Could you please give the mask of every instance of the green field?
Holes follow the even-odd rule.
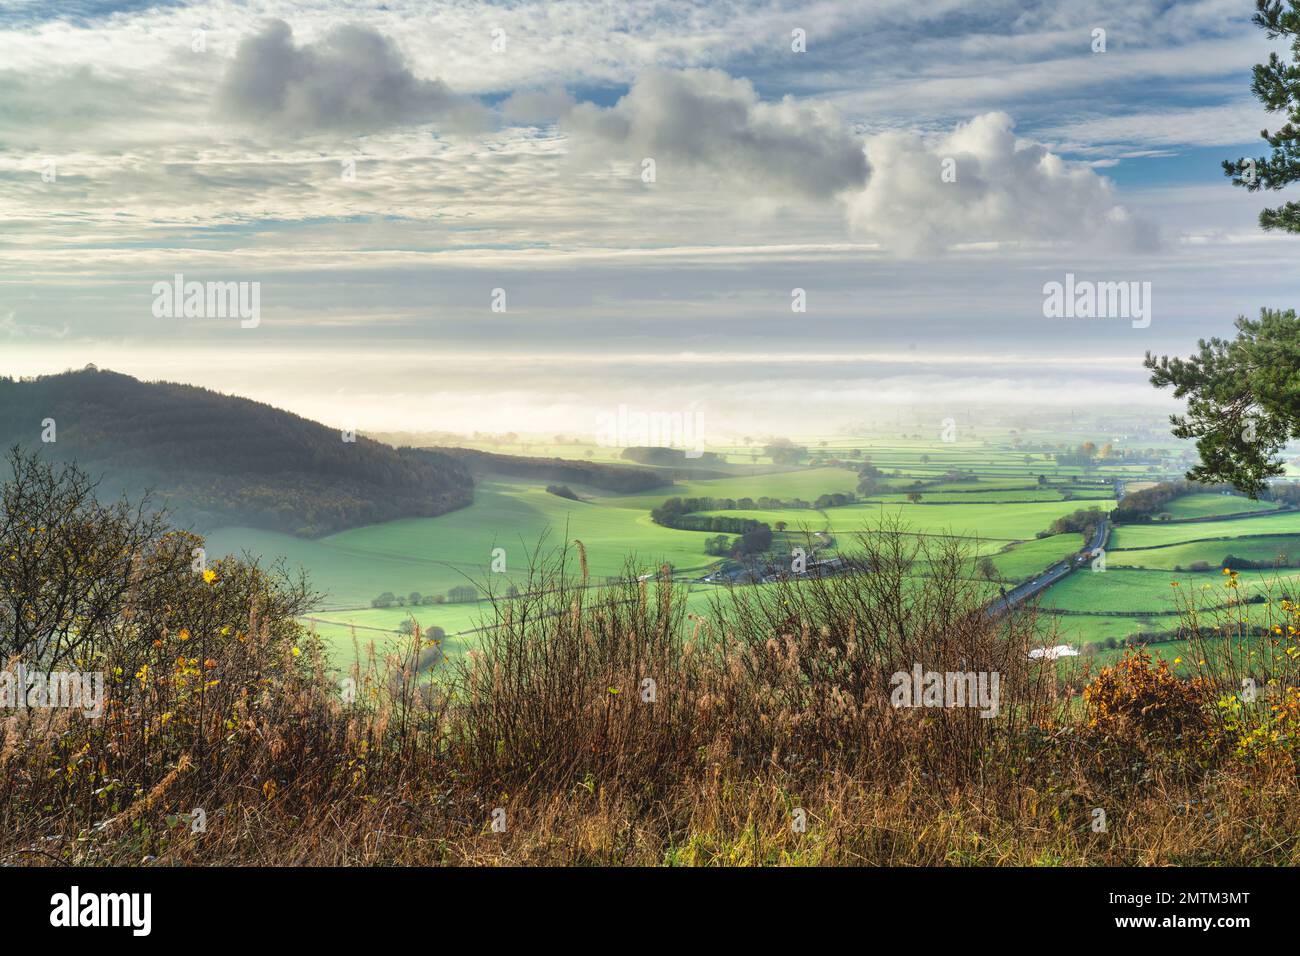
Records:
[[[823,494],[855,492],[858,481],[857,473],[845,468],[816,467],[775,473],[756,473],[752,476],[668,484],[650,494],[616,495],[593,491],[593,502],[603,505],[647,511],[671,497],[703,497],[734,498],[767,496],[785,501],[801,499],[811,502]]]
[[[1268,535],[1195,541],[1165,546],[1139,549],[1113,549],[1109,552],[1111,565],[1117,565],[1172,570],[1189,567],[1196,562],[1206,562],[1213,569],[1219,568],[1223,559],[1229,555],[1254,561],[1276,563],[1280,560],[1283,565],[1300,561],[1300,534],[1290,535]]]
[[[1235,615],[1242,612],[1221,610],[1238,600],[1260,595],[1272,601],[1300,594],[1300,570],[1239,571],[1236,589],[1227,587],[1228,578],[1220,571],[1201,572],[1110,569],[1104,572],[1078,571],[1053,587],[1043,596],[1039,606],[1045,611],[1060,611],[1045,618],[1054,624],[1062,640],[1076,645],[1110,639],[1122,640],[1132,634],[1177,631],[1183,622],[1182,610],[1191,605],[1214,619],[1229,613]],[[1249,616],[1258,613],[1260,605],[1248,605],[1244,612]],[[1117,560],[1121,553],[1109,551],[1108,561]]]
[[[1127,525],[1117,529],[1110,545],[1115,548],[1145,548],[1211,539],[1227,540],[1249,536],[1289,534],[1300,534],[1300,511],[1284,511],[1269,514],[1219,521]]]
[[[1018,583],[1033,576],[1066,557],[1078,552],[1084,545],[1082,534],[1060,534],[1011,545],[1005,550],[991,556],[1002,580]]]
[[[1061,491],[1054,489],[1025,488],[1016,490],[968,491],[964,492],[948,491],[933,492],[922,488],[922,504],[949,504],[1010,503],[1056,501],[1064,500]],[[899,504],[908,502],[907,493],[879,494],[871,496],[869,501]]]
[[[885,490],[851,505],[824,509],[729,510],[705,513],[765,522],[775,530],[772,559],[799,543],[799,532],[829,532],[839,550],[853,550],[858,536],[895,521],[910,535],[959,538],[971,554],[970,578],[983,581],[986,556],[996,571],[987,593],[1036,577],[1048,567],[1077,554],[1085,542],[1077,532],[1038,538],[1056,519],[1082,508],[1112,509],[1115,477],[1130,481],[1129,487],[1181,475],[1144,466],[1100,465],[1086,471],[1058,466],[1051,457],[998,444],[997,440],[963,443],[831,436],[808,441],[814,464],[774,465],[756,453],[759,441],[716,449],[728,457],[726,478],[679,480],[648,493],[616,494],[572,484],[582,502],[547,494],[544,481],[490,476],[479,479],[472,506],[434,518],[409,519],[354,529],[313,541],[249,529],[225,528],[208,536],[209,556],[244,551],[305,569],[325,598],[309,620],[339,661],[352,658],[354,645],[389,648],[406,620],[447,631],[446,651],[454,657],[473,647],[490,606],[481,595],[523,585],[534,550],[551,555],[567,541],[584,542],[591,586],[599,587],[628,570],[644,575],[668,561],[693,610],[704,611],[725,589],[692,582],[717,567],[720,559],[704,552],[709,533],[664,528],[650,521],[650,510],[672,496],[816,501],[823,494],[856,492],[858,462],[869,460],[884,473]],[[1265,513],[1274,506],[1236,496],[1199,493],[1170,501],[1167,512],[1177,518],[1223,518],[1219,520],[1161,521],[1115,528],[1108,546],[1108,571],[1076,570],[1040,596],[1045,633],[1055,627],[1056,641],[1082,646],[1143,632],[1172,632],[1178,628],[1178,599],[1192,596],[1203,605],[1222,604],[1229,596],[1217,567],[1226,555],[1266,562],[1286,553],[1300,559],[1300,511]],[[618,454],[571,443],[523,442],[514,448],[483,441],[486,450],[615,461]],[[385,592],[405,598],[413,591],[423,596],[418,605],[371,607],[372,599]],[[1275,573],[1242,571],[1240,594],[1256,593]],[[472,584],[480,600],[450,601],[448,591]],[[505,571],[491,570],[494,548],[504,549]],[[816,456],[845,458],[844,465],[818,465]],[[1286,587],[1300,585],[1300,572],[1283,572]],[[906,500],[917,481],[923,483],[920,502]],[[1180,570],[1203,560],[1212,572]],[[577,574],[577,555],[570,546],[570,569]],[[916,568],[917,586],[924,582],[925,568]],[[954,470],[968,477],[951,481]]]
[[[1164,510],[1176,519],[1195,518],[1276,510],[1276,505],[1270,502],[1254,500],[1241,496],[1218,494],[1195,494],[1178,498],[1170,502]]]
[[[1030,539],[1048,528],[1054,520],[1088,505],[1068,501],[1013,503],[979,502],[970,504],[882,503],[857,504],[817,511],[801,509],[704,512],[708,514],[756,519],[774,527],[777,521],[785,522],[792,530],[804,528],[850,534],[878,527],[882,520],[900,520],[911,530],[918,533],[972,538],[1004,542]],[[1098,505],[1107,510],[1108,501]]]

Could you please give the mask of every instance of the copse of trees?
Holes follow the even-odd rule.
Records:
[[[1233,570],[1267,570],[1275,568],[1296,567],[1298,562],[1285,552],[1281,552],[1272,559],[1251,559],[1236,556],[1230,553],[1224,556],[1221,562],[1221,567]],[[1201,570],[1194,567],[1190,570]]]
[[[1155,516],[1164,511],[1169,503],[1178,498],[1193,494],[1222,490],[1222,486],[1206,485],[1195,481],[1181,480],[1180,481],[1162,482],[1148,488],[1128,493],[1111,512],[1112,519],[1118,522],[1148,522]]]
[[[772,545],[773,535],[770,527],[762,522],[742,533],[738,546],[739,552],[745,555],[763,553],[770,549]]]
[[[878,492],[883,486],[884,476],[883,472],[868,461],[863,463],[858,472],[859,480],[857,490],[859,494],[869,496]]]
[[[723,545],[717,537],[706,541],[706,553],[729,553],[738,547],[745,553],[753,553],[770,548],[772,537],[771,527],[755,519],[713,515],[697,514],[693,512],[715,510],[713,498],[690,498],[672,497],[650,511],[653,522],[663,526],[681,530],[716,532],[742,536],[739,545],[732,543],[729,551],[722,552]],[[712,546],[715,550],[707,551]]]
[[[787,438],[773,438],[764,447],[763,453],[771,459],[775,464],[796,464],[808,456],[808,450],[806,446],[798,445]]]
[[[705,539],[705,553],[711,556],[726,557],[741,557],[766,552],[771,548],[773,536],[770,528],[764,524],[760,524],[734,538],[721,534]]]
[[[1066,533],[1080,533],[1087,539],[1091,539],[1105,516],[1099,508],[1093,507],[1086,509],[1080,509],[1058,518],[1049,526],[1048,530],[1038,533],[1037,537],[1046,537],[1057,534]]]
[[[815,501],[813,507],[817,509],[823,509],[835,507],[840,507],[852,504],[857,501],[856,495],[850,492],[848,493],[833,493],[820,495]]]
[[[1059,466],[1092,468],[1099,459],[1109,458],[1112,449],[1109,444],[1100,450],[1094,442],[1088,441],[1082,443],[1072,451],[1057,452],[1053,457]]]
[[[580,497],[571,489],[566,485],[559,485],[551,484],[546,486],[546,491],[553,495],[575,501],[581,501]]]
[[[734,552],[735,548],[731,537],[725,534],[721,534],[705,539],[705,554],[712,556],[729,556]]]

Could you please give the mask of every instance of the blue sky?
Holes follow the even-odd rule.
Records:
[[[1255,218],[1273,200],[1232,188],[1218,168],[1222,158],[1262,154],[1259,128],[1281,125],[1250,97],[1250,68],[1272,49],[1243,0],[1026,2],[605,3],[349,2],[0,3],[0,337],[9,373],[52,371],[89,363],[251,395],[326,420],[376,428],[588,431],[594,410],[629,402],[668,412],[705,403],[720,429],[749,433],[798,428],[805,415],[791,396],[820,395],[851,421],[862,404],[1091,403],[1128,406],[1164,400],[1147,386],[1139,363],[1146,349],[1183,352],[1262,306],[1291,306],[1293,240],[1260,233]],[[1152,322],[1044,319],[1042,285],[1065,276],[1153,284]],[[151,309],[153,285],[180,272],[193,281],[261,283],[262,322],[254,329],[225,318],[158,318]],[[807,312],[791,312],[793,289],[805,289]],[[491,311],[493,289],[506,291],[506,311]]]

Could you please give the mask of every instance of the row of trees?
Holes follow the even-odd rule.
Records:
[[[371,606],[375,608],[408,607],[436,605],[447,603],[466,603],[478,600],[479,596],[478,589],[468,584],[451,588],[446,594],[423,594],[415,590],[406,595],[397,595],[390,591],[384,592],[371,600]]]

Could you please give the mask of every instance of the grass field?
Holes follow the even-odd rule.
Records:
[[[935,492],[921,490],[922,502],[926,504],[949,504],[1010,503],[1056,501],[1064,500],[1061,490],[1033,488],[1027,488],[1012,490],[996,490],[959,492],[955,491]],[[880,494],[871,496],[870,501],[900,504],[908,501],[907,494],[901,492],[896,494]]]
[[[856,472],[845,468],[823,467],[776,473],[757,473],[752,476],[699,481],[680,482],[667,485],[648,494],[614,495],[597,491],[592,492],[594,503],[606,506],[647,511],[671,497],[705,497],[733,498],[766,496],[787,501],[798,498],[811,502],[823,494],[855,492],[858,481]]]
[[[1127,525],[1117,529],[1111,541],[1111,547],[1118,549],[1147,548],[1210,539],[1226,540],[1249,536],[1291,534],[1300,534],[1300,511],[1284,511],[1222,521],[1195,522],[1170,524],[1157,522],[1149,524]]]
[[[1241,496],[1218,494],[1194,494],[1175,499],[1169,503],[1165,510],[1175,519],[1192,518],[1271,511],[1276,509],[1276,505],[1270,502],[1254,500]]]
[[[706,512],[712,514],[755,519],[773,525],[782,520],[792,529],[805,528],[850,534],[877,527],[882,520],[899,519],[917,533],[974,538],[1002,542],[1028,540],[1047,529],[1055,519],[1092,504],[1083,505],[1069,501],[1016,503],[980,502],[968,504],[927,504],[923,502],[915,504],[867,503],[815,511],[796,509],[783,510]],[[1102,501],[1097,505],[1106,510],[1108,502]]]
[[[1237,589],[1229,588],[1221,571],[1202,572],[1111,569],[1104,572],[1079,571],[1050,589],[1039,602],[1042,609],[1066,613],[1051,616],[1061,637],[1070,643],[1079,644],[1115,639],[1121,641],[1132,634],[1176,631],[1183,622],[1180,611],[1190,605],[1202,610],[1225,607],[1241,597],[1263,596],[1274,602],[1284,596],[1294,598],[1300,591],[1300,571],[1283,569],[1239,572]],[[1253,606],[1246,611],[1252,615],[1257,608]]]
[[[265,556],[283,556],[287,565],[308,569],[313,584],[327,595],[317,616],[335,623],[318,625],[318,630],[333,644],[350,639],[347,624],[395,628],[407,616],[399,609],[371,611],[370,601],[385,591],[404,596],[412,592],[445,594],[452,588],[469,585],[502,593],[511,583],[522,584],[534,549],[549,551],[575,539],[583,541],[593,582],[620,575],[630,559],[639,571],[650,571],[667,560],[677,572],[699,572],[718,560],[703,553],[704,534],[665,528],[652,523],[647,510],[571,501],[545,492],[543,485],[492,479],[476,486],[474,505],[436,518],[409,519],[354,529],[314,541],[247,529],[224,529],[207,536],[210,556],[246,551]],[[450,633],[472,626],[481,609],[470,604],[421,605],[414,610],[420,624],[441,626]],[[504,550],[505,572],[491,572],[494,548]]]
[[[670,529],[652,523],[648,512],[669,497],[771,498],[812,502],[822,494],[857,492],[857,462],[869,460],[884,473],[885,490],[854,505],[825,509],[730,510],[712,513],[786,527],[773,541],[776,553],[788,551],[802,531],[832,533],[838,550],[854,550],[857,536],[896,520],[912,535],[960,537],[971,551],[971,579],[984,578],[977,559],[988,556],[997,572],[988,592],[1029,579],[1083,547],[1083,537],[1074,533],[1037,538],[1055,519],[1081,508],[1113,508],[1116,478],[1133,490],[1157,477],[1178,478],[1177,471],[1153,476],[1153,468],[1102,465],[1088,470],[1060,467],[1050,456],[983,442],[951,443],[830,436],[806,442],[814,455],[843,457],[852,466],[776,465],[756,453],[759,443],[720,449],[729,458],[728,477],[670,483],[650,493],[620,495],[574,484],[579,503],[546,493],[544,481],[488,476],[477,484],[473,506],[435,518],[412,519],[359,528],[311,541],[251,529],[227,528],[208,536],[209,555],[246,551],[303,567],[326,597],[310,621],[340,661],[353,657],[353,645],[386,647],[407,618],[448,633],[445,649],[452,657],[472,648],[489,607],[485,601],[447,602],[447,591],[470,584],[500,594],[524,582],[532,551],[552,552],[566,541],[582,540],[594,587],[631,568],[643,574],[669,562],[680,582],[700,577],[720,560],[703,551],[708,533]],[[1059,639],[1080,646],[1143,633],[1176,630],[1178,599],[1192,592],[1204,603],[1222,603],[1222,575],[1216,572],[1225,555],[1270,562],[1280,554],[1300,556],[1300,512],[1266,513],[1274,506],[1236,496],[1200,494],[1173,500],[1166,510],[1176,518],[1222,519],[1130,525],[1113,529],[1106,572],[1076,571],[1041,595],[1041,607],[1050,609]],[[618,461],[612,450],[560,443],[524,443],[516,448],[483,443],[488,450]],[[444,603],[376,608],[370,602],[383,592],[444,596]],[[688,596],[692,608],[703,612],[721,589],[696,583]],[[1242,592],[1253,593],[1272,572],[1242,572]],[[905,498],[917,481],[930,483],[917,503]],[[505,571],[491,571],[494,548],[504,549]],[[1214,572],[1178,571],[1203,560]],[[977,480],[945,480],[956,469]],[[1300,572],[1282,572],[1290,587]]]
[[[1291,563],[1300,560],[1300,534],[1290,535],[1267,535],[1195,541],[1172,545],[1133,550],[1113,549],[1109,552],[1111,565],[1118,565],[1170,570],[1189,567],[1194,563],[1204,561],[1215,569],[1219,568],[1223,559],[1229,555],[1254,561]]]
[[[1064,558],[1079,551],[1084,543],[1082,535],[1067,533],[1015,544],[1002,551],[991,556],[1001,578],[1006,581],[1017,583],[1035,575]]]

